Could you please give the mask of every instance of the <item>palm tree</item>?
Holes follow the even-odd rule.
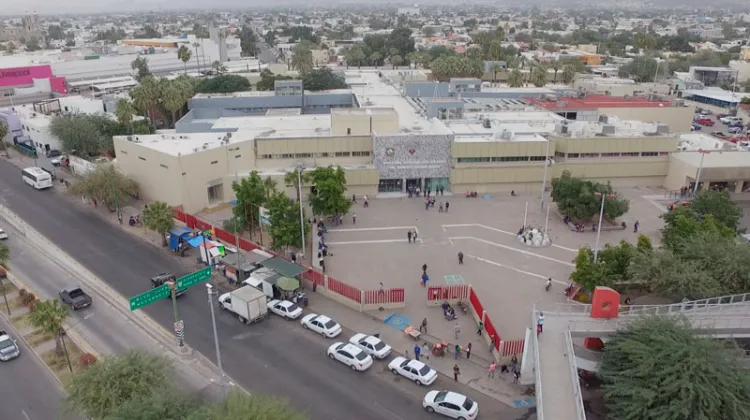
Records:
[[[392,56],[391,55],[390,60],[394,70],[395,69],[400,65],[403,63],[403,58],[399,55],[397,54]]]
[[[120,124],[127,126],[130,126],[132,135],[133,128],[132,124],[134,116],[136,112],[135,108],[131,101],[126,98],[120,98],[116,103],[115,115]]]
[[[142,222],[145,227],[161,234],[162,237],[163,247],[168,245],[166,234],[174,225],[174,217],[171,209],[167,203],[158,201],[149,204],[142,212]]]
[[[381,53],[377,52],[373,52],[369,57],[369,59],[375,67],[377,70],[380,60],[382,60],[382,56]]]
[[[162,90],[162,98],[164,107],[172,114],[172,127],[177,121],[177,111],[181,109],[186,103],[186,91],[191,90],[191,87],[184,81],[180,79],[176,79],[168,82]]]
[[[514,68],[511,72],[508,77],[508,83],[509,87],[514,88],[522,87],[523,85],[523,75],[519,69],[518,68]]]
[[[5,140],[5,138],[8,133],[8,127],[4,121],[0,121],[0,143],[5,153],[6,157],[10,158],[10,157]]]
[[[134,105],[137,111],[148,116],[150,123],[151,121],[151,109],[158,104],[161,94],[161,85],[154,77],[150,76],[142,80],[138,87],[134,88],[130,93]]]
[[[531,77],[531,82],[537,87],[543,87],[547,82],[547,68],[543,65],[539,65],[532,70]]]
[[[563,66],[562,79],[565,84],[569,84],[573,82],[575,79],[576,74],[575,69],[572,65],[567,65]]]
[[[502,70],[502,66],[498,63],[493,63],[491,69],[493,73],[493,83],[496,83],[497,81],[497,73]]]
[[[36,303],[34,311],[29,313],[28,319],[30,324],[35,328],[40,329],[46,333],[55,334],[56,347],[55,351],[58,356],[65,355],[69,368],[72,373],[72,367],[64,340],[65,331],[64,330],[64,325],[68,315],[68,307],[64,305],[58,300],[50,300],[40,301]]]
[[[287,173],[284,178],[285,185],[290,186],[294,186],[297,197],[297,202],[301,201],[300,190],[298,182],[301,178],[302,184],[303,185],[307,184],[312,180],[309,174],[303,171],[298,175],[299,169],[295,169],[295,171]]]
[[[227,72],[227,68],[221,62],[217,60],[212,63],[212,68],[214,72],[220,75],[225,73]]]
[[[296,69],[303,74],[308,72],[313,69],[314,65],[312,52],[306,45],[302,44],[298,44],[294,49],[291,61],[291,66]]]
[[[267,202],[273,194],[277,192],[277,181],[274,180],[269,176],[263,180],[263,184],[265,196],[265,201]]]
[[[177,54],[178,58],[184,63],[184,71],[185,75],[187,75],[187,71],[186,67],[187,63],[192,57],[192,53],[189,48],[185,45],[183,45],[178,49]]]
[[[556,83],[559,70],[562,68],[562,63],[558,60],[553,60],[550,64],[551,68],[555,69],[554,70],[554,79],[553,83]]]

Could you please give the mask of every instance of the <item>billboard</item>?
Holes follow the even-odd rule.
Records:
[[[21,67],[0,69],[0,87],[28,85],[33,84],[33,79],[48,79],[53,78],[52,70],[50,65],[41,65],[39,66]]]

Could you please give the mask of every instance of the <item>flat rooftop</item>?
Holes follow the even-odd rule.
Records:
[[[469,135],[457,134],[454,139],[454,142],[459,143],[479,143],[502,142],[547,142],[548,140],[540,134],[517,134],[511,133],[511,139],[504,139],[501,132],[496,132],[489,135],[481,135],[477,136]]]
[[[248,134],[255,138],[284,138],[330,136],[331,132],[331,116],[322,114],[324,115],[282,115],[238,117],[224,117],[217,119],[212,128],[217,129],[237,129],[238,133]]]
[[[686,90],[683,93],[683,97],[698,96],[721,101],[739,103],[744,97],[750,97],[750,94],[738,92],[732,92],[717,88],[708,88],[710,89]]]
[[[739,150],[733,151],[718,151],[707,154],[698,153],[697,151],[687,151],[672,153],[671,157],[679,160],[697,168],[701,165],[701,158],[703,158],[702,167],[705,168],[745,168],[750,166],[748,158],[750,155],[747,151]]]
[[[574,138],[584,138],[593,137],[610,138],[659,136],[662,137],[676,137],[676,134],[667,133],[657,133],[658,127],[662,124],[631,120],[625,121],[610,116],[607,123],[582,121],[569,121],[567,125],[568,127],[568,136]],[[614,134],[603,135],[605,125],[614,127]]]
[[[114,137],[121,140],[127,140],[128,137],[132,138],[132,141],[150,149],[166,154],[174,156],[179,156],[197,153],[201,151],[221,147],[225,144],[223,141],[226,135],[225,133],[203,133],[181,134],[175,133],[174,130],[163,130],[156,134],[146,135],[120,136]],[[231,144],[241,141],[247,141],[253,137],[242,136],[238,133],[232,133]]]
[[[640,97],[615,97],[604,95],[587,95],[585,98],[559,97],[555,100],[528,98],[523,99],[538,107],[554,111],[563,110],[576,110],[606,108],[646,108],[669,107],[673,104],[669,101],[650,101],[646,98]]]

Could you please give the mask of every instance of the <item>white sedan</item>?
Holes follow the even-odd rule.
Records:
[[[429,386],[434,383],[437,378],[437,372],[433,369],[421,362],[416,360],[410,360],[403,357],[396,357],[389,363],[388,367],[394,375],[401,375],[421,386],[422,385]]]
[[[392,352],[392,348],[377,337],[360,333],[358,333],[350,338],[349,342],[359,347],[372,357],[382,360],[386,358]]]
[[[8,235],[4,230],[0,228],[0,240],[6,240],[8,239]]]
[[[348,366],[353,370],[358,371],[366,371],[373,363],[373,359],[362,349],[355,345],[348,343],[337,342],[330,346],[327,352],[328,356],[333,360],[337,360]]]
[[[276,300],[276,299],[268,302],[267,306],[270,311],[286,319],[297,319],[302,315],[303,311],[301,308],[294,303],[286,300]]]
[[[339,324],[326,316],[312,313],[303,317],[301,321],[302,326],[306,329],[309,329],[320,334],[324,337],[333,338],[337,336],[343,331]]]
[[[461,394],[449,391],[440,391],[434,390],[428,392],[425,396],[423,402],[423,406],[425,410],[431,413],[435,412],[454,419],[471,420],[476,419],[478,414],[479,408],[476,402]]]

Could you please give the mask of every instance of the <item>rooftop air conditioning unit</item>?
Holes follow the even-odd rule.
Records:
[[[501,133],[501,138],[504,140],[511,140],[513,136],[513,134],[511,131],[507,130],[503,130]]]
[[[194,152],[198,152],[199,150],[199,148],[194,148],[193,150]]]
[[[490,119],[486,118],[484,119],[483,120],[483,127],[489,129],[492,127]]]
[[[202,147],[203,150],[206,150],[208,147],[208,143],[204,143]]]
[[[133,141],[133,136],[127,136],[127,140],[129,141]]]
[[[609,121],[609,117],[606,115],[600,115],[599,118],[599,122],[605,124],[607,124]]]
[[[600,132],[604,135],[614,135],[616,131],[615,127],[614,125],[606,124],[602,126],[602,132]]]
[[[657,134],[664,135],[669,134],[670,130],[669,125],[665,124],[657,124],[656,131]]]

